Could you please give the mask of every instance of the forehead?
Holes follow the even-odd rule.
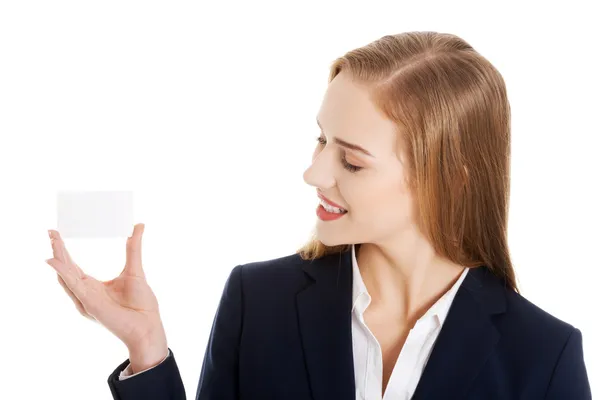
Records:
[[[385,116],[376,106],[370,98],[370,93],[366,84],[353,81],[347,73],[342,72],[333,79],[326,91],[317,117],[325,134],[338,137],[344,140],[358,144],[364,147],[376,156],[394,152],[397,141],[396,124]]]

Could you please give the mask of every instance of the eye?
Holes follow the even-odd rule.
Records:
[[[350,164],[346,161],[345,157],[342,157],[342,163],[345,169],[346,169],[351,172],[356,172],[358,171],[363,168],[361,167]]]
[[[342,164],[345,169],[353,173],[361,170],[363,167],[356,166],[347,162],[344,154],[341,159]],[[321,136],[320,136],[316,138],[316,139],[320,145],[324,145],[327,143],[325,138]]]

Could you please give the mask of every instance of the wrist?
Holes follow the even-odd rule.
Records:
[[[162,362],[168,354],[168,346],[165,335],[163,335],[144,343],[137,343],[132,346],[128,346],[130,363],[132,372],[134,374],[154,367]]]

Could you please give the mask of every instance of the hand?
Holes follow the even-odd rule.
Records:
[[[54,257],[45,261],[55,269],[58,275],[58,281],[73,301],[78,311],[85,317],[100,323],[120,339],[129,349],[130,355],[135,354],[137,366],[141,368],[160,362],[167,353],[166,337],[160,316],[158,302],[152,290],[147,283],[142,266],[141,247],[144,224],[136,224],[133,235],[126,240],[126,261],[124,269],[118,277],[109,281],[101,282],[86,274],[71,258],[59,233],[53,230],[49,231]],[[134,359],[130,360],[134,368]]]

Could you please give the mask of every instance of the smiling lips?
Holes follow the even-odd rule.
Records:
[[[320,200],[319,206],[317,208],[317,215],[321,220],[328,221],[334,220],[340,218],[347,213],[347,210],[343,208],[339,205],[331,201],[324,196],[318,192],[318,196]]]
[[[318,193],[318,196],[322,201],[331,206],[339,209],[344,210],[344,208],[340,205],[336,203],[333,202],[320,193]]]

